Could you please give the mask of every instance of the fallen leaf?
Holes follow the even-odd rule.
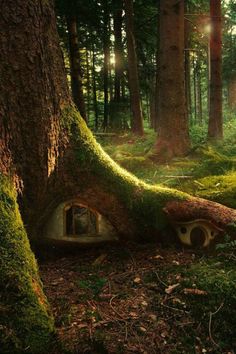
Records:
[[[103,294],[103,293],[99,295],[99,298],[103,300],[111,299],[113,296],[112,294]]]
[[[203,290],[192,288],[186,288],[184,289],[183,290],[184,294],[187,295],[189,294],[194,295],[206,295],[209,293]]]
[[[133,312],[130,312],[130,316],[133,317],[138,317],[137,313]]]
[[[160,259],[161,260],[165,258],[160,255],[157,255],[152,258],[154,259]]]
[[[149,318],[153,321],[155,321],[153,322],[157,321],[157,316],[153,314],[152,314],[148,316],[150,317]]]
[[[147,331],[146,328],[142,327],[139,327],[140,330],[144,333]]]
[[[176,283],[178,284],[171,285],[166,288],[165,291],[167,294],[171,294],[180,284],[181,283]]]
[[[136,277],[134,280],[134,283],[138,284],[138,283],[142,282],[141,281],[140,277]]]
[[[174,260],[171,262],[175,265],[180,265],[180,262],[175,260]]]

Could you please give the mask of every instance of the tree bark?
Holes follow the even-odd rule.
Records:
[[[184,1],[168,0],[160,0],[160,45],[159,62],[160,67],[159,72],[159,97],[158,128],[158,137],[155,149],[156,151],[154,158],[160,160],[168,160],[175,156],[183,156],[189,151],[190,143],[188,129],[188,124],[185,101],[184,78]]]
[[[22,353],[26,351],[33,353],[44,353],[50,350],[49,343],[53,325],[42,290],[36,263],[30,249],[25,231],[20,217],[12,184],[14,184],[17,191],[25,226],[32,223],[32,218],[40,203],[44,198],[47,192],[48,179],[56,168],[58,157],[63,151],[68,139],[60,128],[59,117],[60,107],[70,99],[62,56],[57,33],[55,17],[51,2],[30,0],[26,1],[18,0],[1,2],[0,19],[1,34],[0,39],[1,60],[0,70],[0,171],[2,175],[7,175],[11,182],[1,177],[0,182],[0,232],[1,236],[0,251],[0,309],[6,309],[5,313],[1,312],[0,345],[2,353]]]
[[[143,130],[143,119],[141,105],[140,91],[138,73],[138,65],[136,51],[136,46],[134,34],[133,12],[133,0],[124,0],[125,13],[126,27],[127,45],[128,53],[128,76],[131,104],[132,115],[131,124],[131,128],[132,132],[139,135],[143,135],[144,131]]]
[[[115,59],[115,85],[114,100],[118,103],[120,102],[121,96],[121,83],[123,72],[123,55],[122,34],[122,2],[123,1],[119,0],[118,1],[114,1],[115,10],[114,11],[114,33],[115,41],[114,45]]]
[[[191,100],[191,77],[190,56],[190,27],[189,22],[186,18],[184,21],[184,45],[185,53],[184,57],[185,61],[184,63],[185,73],[185,90],[186,108],[187,112],[188,122],[191,122],[192,103]],[[185,12],[188,12],[189,10],[188,4],[185,3]]]
[[[210,37],[210,90],[209,117],[208,134],[208,138],[213,139],[223,139],[223,128],[222,105],[222,30],[221,7],[221,0],[210,0],[210,7],[211,25],[212,27]]]
[[[90,54],[87,48],[86,49],[86,80],[87,98],[87,123],[89,124],[90,119],[90,115],[91,97],[91,86],[90,69],[90,61],[91,59],[89,54]]]
[[[97,91],[96,74],[96,68],[95,70],[96,62],[95,47],[93,44],[92,57],[92,72],[93,90],[93,104],[95,119],[95,131],[98,131],[99,125],[99,115],[98,108],[97,95]]]
[[[0,15],[0,26],[2,30],[0,38],[0,47],[2,58],[0,65],[0,171],[8,177],[0,180],[1,235],[0,254],[0,288],[8,284],[7,292],[0,294],[1,308],[8,308],[10,300],[12,306],[9,319],[4,316],[4,325],[8,333],[16,333],[17,340],[7,344],[7,350],[14,353],[16,343],[21,343],[21,353],[29,346],[31,353],[46,353],[52,328],[52,321],[40,285],[36,265],[28,246],[26,237],[13,194],[7,190],[5,179],[12,178],[20,201],[21,212],[30,237],[38,238],[43,237],[45,223],[54,209],[62,202],[75,198],[104,215],[125,239],[162,240],[167,236],[169,227],[180,221],[190,221],[197,218],[206,219],[235,238],[235,228],[231,226],[236,220],[236,212],[229,208],[170,189],[147,185],[117,165],[102,149],[96,141],[70,99],[61,51],[56,30],[56,23],[51,2],[43,0],[10,0],[2,4]],[[6,353],[5,347],[1,346],[1,350]],[[21,328],[16,327],[20,322]]]
[[[81,64],[81,60],[79,44],[78,35],[77,20],[76,16],[67,16],[67,26],[69,41],[70,64],[71,80],[71,87],[73,99],[74,102],[84,120],[87,121],[86,107],[85,104],[83,90],[82,75]]]
[[[236,110],[236,75],[234,75],[229,79],[228,86],[228,100],[229,108],[234,111]]]
[[[109,90],[109,70],[110,54],[110,50],[109,46],[110,46],[109,25],[110,18],[109,14],[108,5],[108,0],[104,0],[104,7],[103,20],[104,24],[103,25],[103,43],[104,63],[103,68],[104,90],[104,113],[103,128],[105,131],[108,127],[108,123],[109,113],[108,109],[109,97],[108,88]]]

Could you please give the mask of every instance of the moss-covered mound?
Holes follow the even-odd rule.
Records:
[[[187,192],[203,198],[211,200],[222,204],[235,209],[236,207],[236,173],[232,172],[225,175],[215,176],[210,176],[206,177],[193,181],[189,182],[182,186],[182,189]]]
[[[0,350],[1,354],[8,353],[48,353],[49,346],[52,339],[53,329],[53,320],[50,314],[47,301],[43,293],[41,283],[39,278],[37,264],[29,244],[28,239],[21,218],[16,201],[16,196],[14,190],[9,182],[0,177]]]

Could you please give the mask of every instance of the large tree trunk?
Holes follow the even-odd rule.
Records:
[[[0,48],[2,57],[0,68],[0,172],[8,177],[0,180],[0,206],[1,217],[0,234],[1,238],[0,249],[0,309],[9,309],[1,324],[0,331],[6,331],[0,336],[2,353],[23,353],[28,346],[31,353],[46,353],[52,327],[52,322],[39,282],[36,265],[28,244],[17,208],[14,195],[8,189],[6,179],[12,178],[20,201],[21,212],[30,237],[43,237],[44,224],[50,214],[59,203],[75,198],[104,215],[125,239],[163,240],[170,225],[195,219],[206,219],[219,228],[235,236],[235,229],[231,224],[236,221],[236,212],[218,204],[189,196],[178,191],[145,184],[118,166],[102,149],[93,137],[86,124],[74,107],[69,96],[63,61],[56,30],[56,24],[51,2],[42,0],[10,0],[2,4],[0,15],[0,26],[2,30],[0,38]],[[5,332],[8,336],[8,343],[1,340]],[[1,290],[7,285],[6,291]],[[20,349],[15,349],[18,344]]]
[[[59,113],[62,105],[70,100],[61,51],[58,44],[58,38],[54,13],[51,3],[47,1],[34,1],[11,0],[6,2],[1,2],[0,17],[0,25],[1,29],[0,42],[1,57],[0,74],[0,172],[8,177],[0,180],[0,224],[0,349],[1,353],[22,353],[28,351],[32,353],[45,353],[49,350],[48,343],[53,326],[42,291],[36,263],[30,250],[28,242],[16,204],[16,197],[12,191],[14,182],[17,191],[24,223],[30,227],[35,212],[47,193],[48,179],[57,166],[58,156],[62,153],[67,143],[67,139],[64,133],[60,128]],[[7,178],[13,181],[8,183]]]
[[[137,133],[135,134],[143,135],[144,131],[143,130],[143,119],[141,105],[140,91],[138,73],[138,65],[136,51],[136,44],[134,34],[133,11],[133,0],[124,0],[125,13],[126,25],[127,47],[128,51],[128,77],[131,102],[132,117],[131,122],[131,128],[132,132]]]
[[[209,106],[210,110],[209,114],[208,137],[215,139],[219,139],[223,138],[223,128],[222,105],[222,30],[221,7],[221,0],[210,0],[210,7],[211,25],[212,27],[210,37],[210,99]]]
[[[67,18],[67,27],[69,39],[70,66],[71,78],[71,87],[73,99],[76,106],[84,120],[87,121],[86,108],[84,99],[83,88],[82,78],[81,61],[80,50],[79,46],[78,33],[77,24],[77,20],[76,16],[69,15]]]
[[[186,154],[190,147],[188,128],[188,124],[185,101],[184,78],[184,0],[177,1],[175,0],[160,0],[160,46],[159,61],[160,65],[159,74],[159,89],[158,138],[156,146],[156,158],[162,160],[170,159],[175,156],[181,156]]]

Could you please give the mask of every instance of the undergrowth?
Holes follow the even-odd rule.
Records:
[[[156,164],[147,157],[150,150],[154,145],[156,138],[156,133],[149,129],[146,130],[144,137],[138,138],[129,133],[110,138],[103,138],[99,141],[115,161],[138,177],[146,182],[153,184],[157,184],[169,187],[173,187],[188,193],[222,203],[229,207],[236,208],[236,124],[233,119],[228,119],[224,126],[224,141],[209,144],[206,139],[207,129],[207,125],[199,126],[195,126],[191,128],[192,148],[188,156],[181,158],[177,158],[168,163],[162,164]]]

